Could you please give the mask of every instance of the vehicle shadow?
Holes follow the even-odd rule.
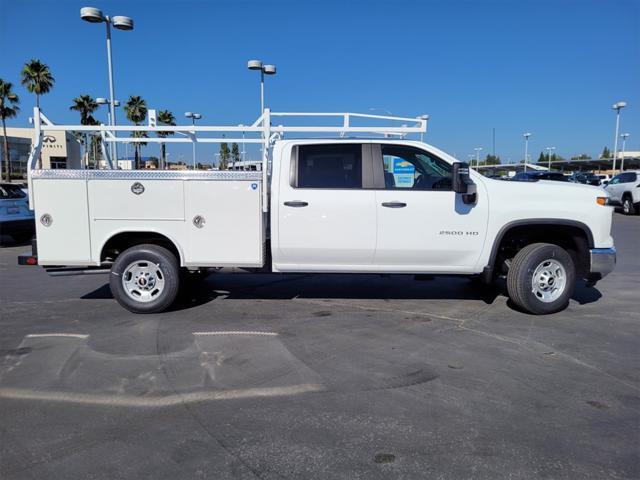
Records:
[[[475,300],[490,305],[500,296],[507,296],[505,281],[498,281],[492,286],[487,286],[479,282],[462,277],[360,274],[236,274],[216,273],[199,282],[191,282],[181,289],[180,293],[170,311],[179,311],[201,306],[219,298],[234,300],[261,299],[270,300],[313,299],[403,300]],[[598,289],[586,287],[583,282],[578,282],[572,299],[582,305],[592,303],[598,300],[602,295]],[[108,283],[82,296],[86,300],[113,299]],[[506,304],[513,310],[520,311],[511,301]]]
[[[490,305],[502,292],[500,286],[489,287],[465,278],[455,277],[441,277],[401,275],[352,274],[214,274],[198,284],[183,290],[173,309],[180,310],[202,305],[220,297],[228,299],[261,299],[286,300],[298,298],[315,299],[331,298],[335,299],[386,300],[478,300]]]

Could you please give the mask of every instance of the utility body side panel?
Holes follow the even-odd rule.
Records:
[[[36,219],[48,213],[52,220],[48,227],[39,221],[37,233],[39,241],[39,263],[43,265],[100,265],[103,248],[110,239],[121,233],[152,233],[165,236],[175,245],[180,257],[180,265],[188,267],[204,267],[227,266],[262,267],[265,237],[261,204],[261,172],[83,171],[61,171],[37,171],[33,174],[36,214]]]

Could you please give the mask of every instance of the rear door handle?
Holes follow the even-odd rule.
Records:
[[[285,201],[284,204],[285,206],[294,207],[304,207],[308,206],[308,202],[302,201]]]
[[[383,207],[392,208],[403,208],[407,206],[407,204],[403,202],[400,202],[395,201],[391,202],[383,202],[382,205]]]

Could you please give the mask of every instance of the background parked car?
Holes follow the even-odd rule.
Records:
[[[574,183],[589,184],[587,185],[599,186],[601,182],[597,175],[590,172],[575,172],[569,177],[569,181]]]
[[[611,179],[611,177],[607,174],[596,174],[596,175],[600,180],[600,185],[607,185]]]
[[[559,172],[539,171],[528,171],[524,172],[520,172],[510,179],[513,181],[527,181],[550,180],[555,181],[568,182],[568,177],[563,174]]]
[[[605,188],[609,195],[611,204],[616,205],[621,205],[624,213],[628,215],[632,215],[636,213],[640,213],[640,170],[632,170],[623,172],[615,176],[608,184]]]
[[[29,209],[27,193],[25,193],[20,185],[8,183],[0,183],[0,235],[9,235],[19,242],[25,241],[32,238],[35,231],[34,212]]]

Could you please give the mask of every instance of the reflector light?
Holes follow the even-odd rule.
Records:
[[[599,205],[607,205],[607,203],[608,197],[598,197],[597,196],[596,201]]]
[[[36,265],[37,263],[37,259],[34,257],[29,257],[28,259],[27,257],[26,263],[29,265]]]

